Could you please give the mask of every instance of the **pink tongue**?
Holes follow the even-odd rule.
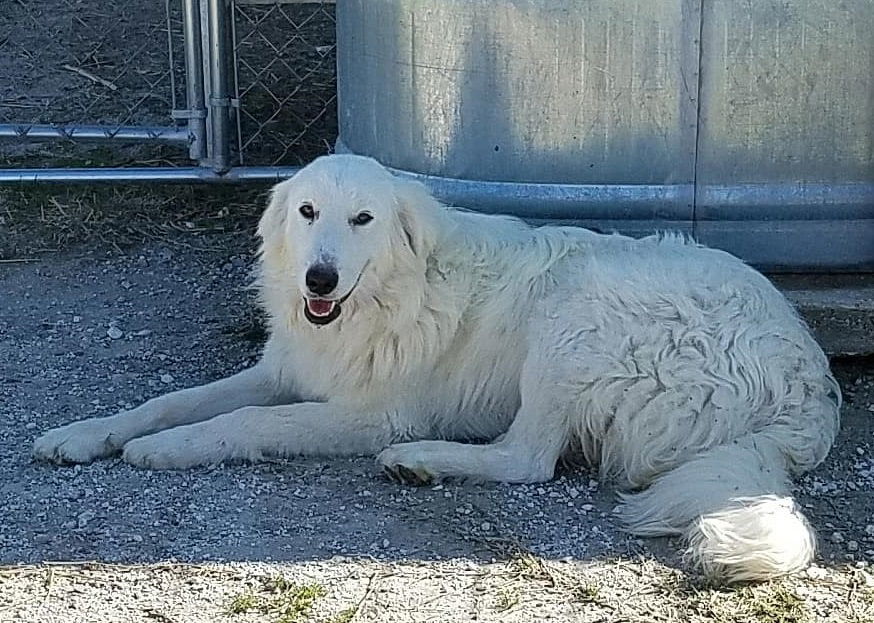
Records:
[[[319,299],[308,299],[307,302],[308,307],[311,313],[316,316],[326,316],[330,314],[335,304],[334,301],[330,301]]]

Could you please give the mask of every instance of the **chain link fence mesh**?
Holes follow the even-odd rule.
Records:
[[[176,124],[171,111],[185,108],[184,48],[181,1],[173,0],[108,3],[102,0],[0,0],[0,124],[11,124],[22,132],[34,124],[49,124],[58,127],[101,126],[109,136],[120,127],[170,127]],[[286,0],[229,0],[233,37],[226,61],[233,65],[238,105],[235,150],[241,165],[299,165],[330,149],[336,136],[335,22],[333,2],[290,2]],[[108,160],[93,164],[187,164],[184,144],[143,149],[113,142],[100,145]],[[34,144],[24,139],[12,139],[19,146],[27,146],[27,166],[57,164],[56,154],[84,146],[74,139],[30,149]],[[16,154],[24,153],[7,139],[0,141],[0,156],[9,164],[17,164]]]
[[[181,24],[180,7],[160,0],[140,3],[85,0],[6,0],[0,14],[0,84],[0,123],[14,124],[103,125],[110,129],[130,125],[172,126],[171,110],[176,107],[177,86],[182,84]],[[168,26],[171,30],[173,45],[168,47]]]
[[[236,0],[233,4],[233,22],[236,90],[239,103],[238,128],[240,158],[243,164],[272,165],[293,165],[304,164],[319,155],[330,151],[337,131],[336,94],[335,15],[333,2],[275,2]]]

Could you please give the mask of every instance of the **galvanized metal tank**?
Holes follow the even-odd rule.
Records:
[[[638,233],[667,229],[686,230],[705,243],[726,248],[755,263],[772,268],[872,268],[874,262],[874,4],[871,0],[758,0],[754,3],[719,0],[339,0],[337,7],[340,135],[337,150],[370,155],[405,174],[424,179],[442,199],[481,210],[513,213],[532,219],[571,221],[599,229]]]

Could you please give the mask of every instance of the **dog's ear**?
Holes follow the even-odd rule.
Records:
[[[430,194],[424,185],[417,182],[396,179],[395,193],[398,209],[399,221],[406,241],[413,255],[422,259],[427,258],[431,253],[436,242],[437,230],[436,218],[442,207]]]
[[[261,217],[257,230],[257,232],[263,243],[266,246],[273,242],[284,231],[288,208],[287,204],[288,186],[290,180],[286,180],[274,186],[271,191],[268,205]]]

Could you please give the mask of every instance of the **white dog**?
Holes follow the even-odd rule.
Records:
[[[261,222],[260,288],[270,319],[270,335],[260,364],[227,379],[158,397],[127,413],[79,422],[49,432],[35,441],[35,456],[58,462],[85,462],[121,451],[130,464],[157,469],[182,468],[237,459],[255,461],[267,456],[379,454],[378,461],[394,479],[425,482],[451,477],[523,483],[549,480],[561,455],[576,452],[624,490],[619,511],[630,530],[641,535],[684,534],[689,540],[689,555],[713,578],[728,581],[763,579],[803,569],[814,554],[815,536],[790,496],[790,477],[815,467],[828,453],[838,429],[840,393],[825,356],[787,302],[765,278],[725,252],[703,248],[678,237],[627,238],[562,227],[532,228],[516,219],[483,215],[442,207],[418,184],[398,179],[373,160],[354,156],[323,156],[277,187]],[[493,439],[485,445],[463,441]]]

